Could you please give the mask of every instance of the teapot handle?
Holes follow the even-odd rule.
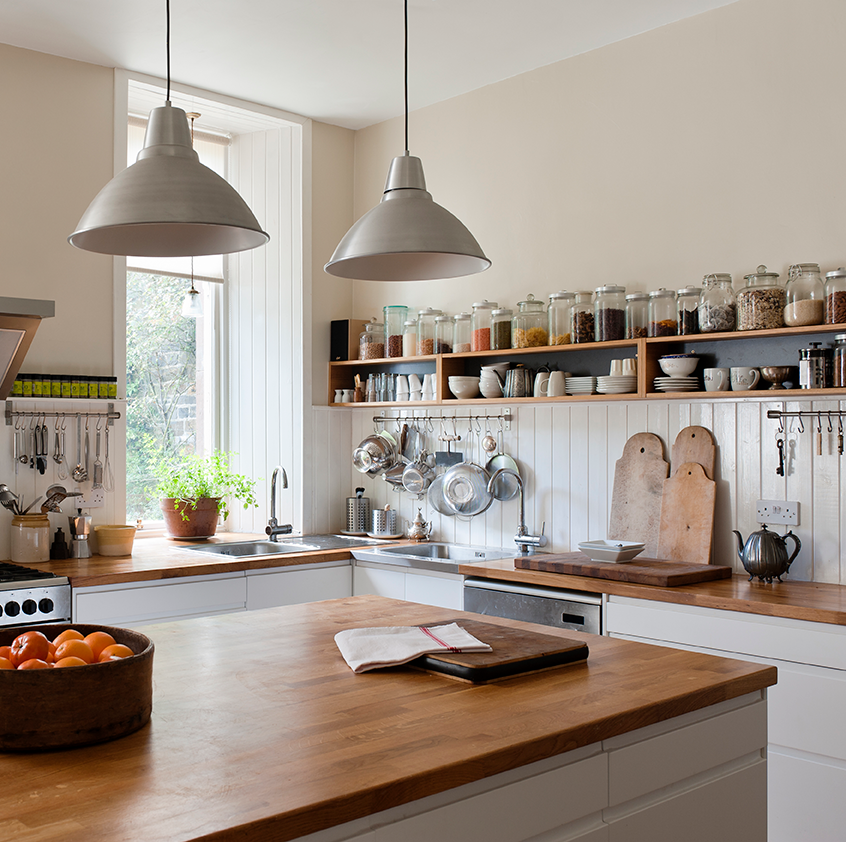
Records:
[[[800,551],[801,545],[800,539],[790,530],[784,537],[785,540],[789,538],[793,540],[795,547],[787,562],[786,570],[789,568],[793,561]]]

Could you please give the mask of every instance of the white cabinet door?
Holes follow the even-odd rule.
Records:
[[[423,571],[366,562],[356,561],[353,570],[353,595],[371,594],[457,610],[463,610],[463,576],[456,574],[446,574],[433,571]]]
[[[451,609],[463,610],[463,577],[443,575],[425,575],[415,571],[406,574],[405,583],[405,599],[409,601]]]
[[[397,599],[405,599],[405,572],[381,567],[369,567],[356,564],[353,568],[353,595],[377,595]]]
[[[351,575],[351,568],[348,562],[333,565],[304,565],[266,571],[248,572],[246,577],[247,587],[247,609],[251,610],[347,597],[352,594]]]

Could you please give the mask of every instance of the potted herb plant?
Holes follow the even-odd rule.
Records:
[[[231,470],[229,460],[232,454],[215,450],[209,456],[189,455],[174,463],[161,463],[158,469],[158,484],[156,488],[168,532],[172,537],[197,539],[208,538],[215,534],[219,516],[228,517],[230,501],[239,500],[245,509],[257,505],[255,493],[256,481]]]

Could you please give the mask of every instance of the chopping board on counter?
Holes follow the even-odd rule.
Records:
[[[411,666],[446,675],[475,683],[480,683],[558,666],[585,661],[590,653],[587,644],[582,641],[479,621],[468,620],[462,617],[442,623],[454,622],[478,639],[492,647],[492,652],[466,653],[441,653],[425,655],[410,662]]]
[[[514,558],[516,568],[552,573],[566,574],[663,587],[672,587],[732,577],[732,567],[649,558],[638,556],[633,561],[624,563],[596,562],[579,552],[559,554],[539,555]]]
[[[694,564],[709,565],[711,553],[716,492],[715,482],[707,477],[701,464],[693,462],[687,462],[680,465],[673,475],[664,481],[657,558],[683,561]]]

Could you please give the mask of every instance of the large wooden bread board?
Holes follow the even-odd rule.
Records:
[[[596,562],[579,552],[558,554],[538,555],[514,558],[515,568],[546,572],[582,576],[663,587],[672,587],[731,577],[732,567],[646,558],[638,556],[635,560],[626,563]]]
[[[470,653],[442,653],[420,656],[409,665],[476,683],[481,683],[547,668],[585,660],[589,653],[587,644],[582,641],[500,625],[460,618],[442,623],[455,622],[479,640],[491,646],[492,652]]]
[[[689,462],[681,464],[673,475],[664,481],[658,545],[656,558],[708,565],[710,561],[713,532],[716,490],[716,483],[707,477],[702,466],[698,463]]]

